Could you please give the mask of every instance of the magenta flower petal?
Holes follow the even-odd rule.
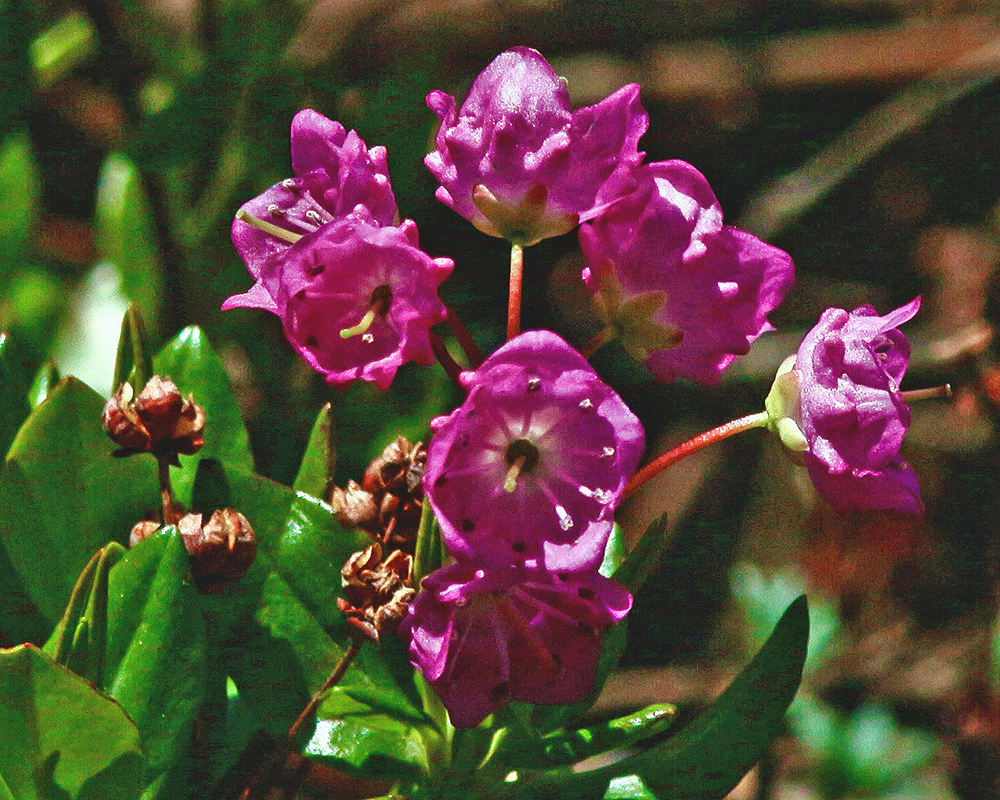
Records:
[[[918,313],[920,297],[882,317],[868,305],[850,312],[835,308],[827,309],[799,347],[794,367],[800,374],[800,427],[809,446],[804,458],[816,490],[837,509],[892,509],[915,514],[923,510],[915,473],[898,455],[910,421],[910,411],[900,394],[900,383],[907,368],[910,348],[898,326]]]
[[[544,570],[515,567],[486,571],[458,563],[427,575],[400,629],[401,638],[409,639],[410,659],[439,694],[455,727],[472,727],[511,700],[539,703],[570,703],[582,699],[593,686],[600,652],[600,633],[629,612],[632,598],[624,587],[595,573],[557,575]]]
[[[538,51],[521,47],[501,53],[476,79],[460,109],[453,96],[437,90],[428,95],[427,104],[441,119],[434,150],[424,159],[427,166],[441,184],[436,196],[484,232],[526,245],[570,231],[581,218],[594,214],[597,194],[611,175],[639,164],[643,155],[636,147],[649,122],[638,100],[639,86],[628,85],[596,105],[572,111],[566,87]]]
[[[661,381],[685,378],[710,385],[718,383],[720,372],[738,356],[746,354],[752,342],[770,327],[766,317],[781,301],[794,280],[793,264],[787,254],[738,229],[723,225],[721,209],[705,178],[692,166],[679,160],[647,164],[615,178],[611,191],[625,193],[579,231],[581,246],[588,264],[583,278],[595,294],[606,323],[619,330],[624,346]]]
[[[428,329],[445,318],[445,309],[437,295],[437,288],[454,267],[451,259],[433,259],[418,248],[415,223],[407,221],[398,227],[380,227],[353,215],[325,225],[264,262],[265,290],[257,289],[229,301],[227,307],[247,304],[255,293],[262,297],[259,307],[267,307],[266,299],[273,301],[273,310],[282,320],[287,338],[301,356],[333,385],[345,385],[356,379],[372,381],[382,389],[388,388],[400,365],[410,361],[427,364],[433,361]],[[370,311],[373,315],[367,328],[345,338],[341,333],[359,325]]]
[[[424,482],[426,494],[436,513],[445,543],[455,557],[497,567],[524,560],[554,570],[578,570],[599,565],[613,524],[613,511],[642,453],[644,437],[641,424],[616,393],[603,383],[585,360],[553,332],[532,330],[514,338],[489,357],[475,373],[467,373],[468,397],[450,416],[437,420],[429,448]]]

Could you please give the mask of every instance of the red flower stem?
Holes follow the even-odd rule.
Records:
[[[452,309],[448,307],[446,320],[453,332],[456,338],[470,362],[470,366],[474,369],[478,368],[483,362],[485,358],[483,354],[462,321]]]
[[[628,497],[644,484],[673,464],[705,446],[741,432],[766,425],[769,418],[766,412],[758,412],[731,421],[696,436],[659,456],[632,475],[626,485],[623,497]]]
[[[901,398],[907,403],[928,399],[952,397],[952,390],[950,384],[945,384],[941,386],[931,388],[910,390],[901,392]]]
[[[162,507],[162,521],[164,525],[177,525],[179,518],[174,507],[174,499],[170,475],[170,465],[166,457],[157,457],[158,467],[158,478],[160,486]]]
[[[292,725],[287,734],[289,739],[294,737],[301,725],[314,714],[325,694],[341,680],[360,649],[363,640],[356,638],[352,638],[350,645],[324,683],[313,695],[309,702]]]
[[[522,292],[523,257],[523,246],[512,242],[511,249],[508,311],[507,340],[512,339],[520,333],[521,298]]]
[[[584,358],[588,359],[596,353],[602,347],[615,339],[618,335],[618,330],[611,325],[607,325],[584,345],[579,351]]]
[[[429,331],[430,342],[435,355],[442,366],[455,385],[464,390],[459,378],[462,371],[462,367],[454,359],[448,351],[444,341],[433,331]]]

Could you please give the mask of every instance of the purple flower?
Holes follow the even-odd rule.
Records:
[[[223,308],[246,307],[274,310],[275,284],[278,279],[274,273],[281,261],[274,258],[300,237],[310,235],[324,225],[348,215],[361,205],[373,224],[387,226],[397,223],[398,213],[387,171],[385,147],[374,147],[369,150],[354,131],[346,132],[343,125],[307,108],[294,116],[291,127],[291,154],[294,177],[283,180],[241,206],[232,227],[232,241],[256,282],[247,293],[229,298]]]
[[[428,95],[427,104],[441,119],[434,150],[424,161],[441,185],[435,196],[486,233],[526,245],[569,231],[597,211],[595,198],[601,187],[616,170],[626,170],[640,163],[644,155],[635,148],[649,121],[639,102],[639,85],[629,84],[595,105],[572,112],[566,87],[543,57],[535,50],[518,46],[501,54],[477,77],[459,110],[453,96],[437,90]]]
[[[433,355],[429,339],[429,327],[444,320],[446,311],[437,294],[437,287],[452,270],[454,262],[445,258],[432,259],[418,247],[416,225],[408,220],[398,227],[381,227],[359,212],[326,224],[261,261],[262,274],[268,278],[259,284],[260,303],[246,295],[228,300],[223,308],[246,306],[265,308],[280,316],[288,340],[312,367],[323,374],[329,384],[344,385],[358,378],[376,383],[382,389],[387,389],[400,365],[406,362],[432,363]]]
[[[594,293],[603,320],[619,332],[624,346],[662,382],[684,377],[710,386],[718,383],[720,372],[738,356],[746,354],[753,340],[771,328],[765,316],[779,304],[795,278],[790,256],[743,231],[723,225],[721,207],[704,177],[692,165],[676,160],[648,164],[617,177],[604,191],[624,195],[578,232],[588,265],[583,278]]]
[[[871,306],[860,306],[849,313],[839,308],[828,308],[802,341],[795,360],[795,368],[801,375],[801,408],[802,430],[810,446],[804,457],[816,490],[836,508],[889,509],[919,514],[923,509],[916,476],[898,453],[910,424],[910,410],[898,390],[910,358],[910,344],[897,327],[913,317],[921,306],[919,297],[881,318]]]
[[[489,357],[476,372],[463,374],[469,397],[450,416],[434,421],[423,486],[440,524],[445,544],[456,558],[492,567],[521,562],[557,570],[577,570],[599,565],[613,524],[612,514],[643,451],[644,434],[640,423],[614,391],[601,381],[583,357],[550,331],[529,331],[511,340]]]
[[[891,510],[919,514],[923,509],[915,473],[898,455],[910,421],[910,411],[900,394],[900,384],[907,367],[910,350],[907,339],[896,327],[914,317],[920,306],[920,297],[882,317],[871,306],[862,306],[850,312],[836,308],[827,309],[799,346],[793,369],[780,371],[766,405],[773,425],[791,449],[802,451],[809,474],[819,494],[838,509]],[[789,420],[798,424],[798,434]]]
[[[632,599],[626,588],[596,573],[557,575],[548,571],[515,566],[484,571],[465,564],[457,564],[428,574],[400,629],[400,636],[409,640],[410,659],[439,694],[455,727],[472,727],[511,700],[556,704],[571,703],[583,698],[593,685],[600,653],[600,632],[629,613]]]

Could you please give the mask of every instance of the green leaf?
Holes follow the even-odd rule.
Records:
[[[423,577],[442,566],[445,556],[445,552],[439,526],[429,503],[425,502],[421,510],[421,517],[418,529],[413,566],[413,577],[414,585],[418,587]]]
[[[249,472],[254,468],[247,432],[220,357],[212,349],[205,334],[198,328],[193,326],[184,329],[153,358],[155,374],[171,378],[185,396],[191,394],[197,404],[204,408],[206,416],[204,432],[205,444],[196,456],[183,456],[181,469],[171,470],[176,499],[189,507],[199,459],[207,458],[217,459],[227,470],[231,468]]]
[[[7,335],[0,331],[0,454],[6,456],[17,432],[30,413],[30,407],[26,398],[23,366],[17,356],[13,343]]]
[[[56,386],[60,379],[58,371],[52,359],[47,359],[39,369],[27,392],[28,403],[33,408],[42,403],[48,396],[51,390]]]
[[[123,153],[112,153],[105,161],[100,174],[95,209],[95,242],[100,258],[115,265],[122,279],[122,290],[128,300],[137,304],[145,321],[153,331],[157,329],[163,279],[155,225],[140,173],[132,162]]]
[[[666,545],[666,531],[668,523],[668,515],[664,514],[652,522],[634,547],[614,571],[610,573],[610,577],[622,584],[634,595],[644,584],[649,575],[657,570]]]
[[[704,713],[660,745],[608,766],[584,772],[574,772],[570,769],[519,773],[517,780],[507,784],[501,796],[521,798],[543,798],[569,795],[580,798],[602,798],[613,778],[635,774],[655,796],[679,800],[700,800],[724,797],[764,754],[778,730],[800,682],[807,648],[809,618],[805,597],[800,597],[789,606],[769,639],[750,663]]]
[[[64,615],[44,648],[46,653],[102,690],[106,688],[104,680],[104,668],[108,622],[108,573],[127,551],[115,541],[96,552],[77,580]]]
[[[293,485],[293,489],[329,500],[331,494],[333,478],[336,466],[336,452],[333,441],[333,421],[330,403],[326,403],[320,411],[311,433],[299,470]]]
[[[0,724],[0,797],[7,795],[22,800],[99,800],[133,800],[138,797],[144,761],[137,729],[118,704],[100,694],[89,684],[30,645],[0,651]]]
[[[115,393],[121,385],[130,379],[134,395],[138,395],[154,373],[149,343],[139,306],[132,301],[123,317],[111,390]]]
[[[109,695],[122,704],[140,730],[149,762],[144,781],[147,785],[178,761],[187,749],[204,695],[208,668],[208,648],[206,624],[190,574],[190,564],[182,538],[173,527],[167,527],[130,549],[110,571],[106,665],[106,683]]]
[[[3,272],[9,274],[10,268],[22,259],[37,216],[40,196],[40,182],[29,138],[26,133],[20,132],[7,136],[0,147],[0,261],[6,268]],[[0,288],[7,289],[5,285],[0,284]]]
[[[0,541],[8,554],[12,567],[40,612],[52,627],[61,617],[77,577],[95,551],[110,539],[125,542],[134,523],[160,504],[155,465],[152,458],[112,459],[113,445],[100,427],[104,401],[88,387],[71,377],[60,382],[45,402],[35,408],[15,438],[0,477]]]

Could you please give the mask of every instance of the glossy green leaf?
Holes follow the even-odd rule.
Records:
[[[20,132],[7,136],[0,145],[0,263],[7,267],[0,274],[0,288],[6,289],[6,275],[10,275],[10,268],[24,257],[25,248],[36,220],[40,197],[40,183],[30,141],[26,133]]]
[[[149,761],[144,783],[150,783],[176,762],[187,749],[206,689],[209,656],[205,621],[199,606],[199,599],[190,575],[190,566],[183,540],[173,527],[167,527],[129,550],[109,574],[108,626],[105,681],[109,695],[121,703],[139,728]]]
[[[95,209],[95,242],[100,258],[115,265],[122,279],[122,290],[128,300],[137,304],[146,323],[153,330],[157,330],[162,287],[162,267],[153,217],[140,174],[134,164],[123,153],[113,153],[106,159],[100,174]]]
[[[182,469],[172,471],[175,494],[179,501],[189,506],[199,458],[212,458],[217,460],[225,467],[249,472],[254,467],[247,433],[230,382],[219,357],[211,347],[205,334],[198,328],[193,326],[184,329],[153,358],[155,373],[172,379],[184,396],[193,395],[195,402],[204,408],[206,416],[204,432],[205,445],[196,456],[181,456]]]
[[[0,479],[0,538],[15,572],[43,617],[53,626],[60,619],[77,577],[94,552],[110,539],[125,542],[134,523],[160,504],[154,459],[140,456],[120,460],[110,456],[115,447],[103,432],[100,421],[104,401],[88,387],[71,377],[60,382],[44,403],[35,408],[13,442]]]
[[[0,764],[0,776],[9,796],[22,800],[133,800],[138,797],[144,761],[137,729],[118,704],[97,692],[89,683],[53,661],[36,648],[27,645],[0,651]]]
[[[11,339],[0,331],[0,455],[6,456],[17,432],[30,413],[30,409],[25,392],[25,382],[23,366],[18,357]]]
[[[57,661],[83,677],[100,689],[105,690],[104,671],[108,622],[108,573],[126,552],[120,544],[113,542],[96,552],[77,580],[62,618],[44,648],[45,652]]]
[[[604,796],[604,800],[657,800],[656,795],[652,794],[640,778],[636,774],[614,778],[610,781],[608,789]]]
[[[704,713],[661,744],[611,765],[584,772],[575,772],[570,769],[519,772],[517,780],[505,785],[500,797],[543,798],[557,796],[571,796],[583,799],[604,797],[613,778],[635,774],[655,796],[677,800],[700,800],[724,797],[765,753],[780,726],[800,682],[807,648],[809,618],[805,597],[800,597],[788,607],[769,639],[750,663]]]
[[[326,403],[320,411],[310,435],[302,461],[293,485],[293,489],[324,499],[330,499],[333,483],[333,477],[336,467],[336,452],[333,440],[333,421],[330,403]]]
[[[131,302],[123,318],[115,363],[112,391],[117,391],[120,386],[131,378],[133,393],[138,396],[153,374],[152,355],[141,312],[137,303]]]
[[[46,400],[51,390],[58,384],[60,377],[57,369],[52,359],[47,359],[38,370],[27,392],[28,401],[32,409]]]
[[[537,739],[529,740],[510,735],[506,737],[505,746],[498,749],[495,757],[513,768],[526,767],[534,768],[566,766],[610,750],[623,748],[662,733],[668,729],[676,715],[676,708],[669,704],[654,704],[634,713],[593,726],[565,731],[561,730]]]

